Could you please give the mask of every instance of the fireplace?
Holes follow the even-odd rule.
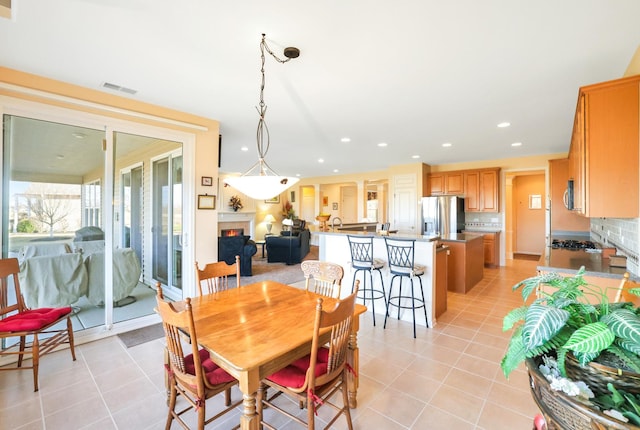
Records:
[[[220,232],[220,236],[223,237],[244,236],[244,228],[230,228],[228,229],[221,229]]]
[[[222,231],[225,230],[233,230],[242,229],[244,235],[253,237],[255,234],[255,212],[243,212],[237,213],[218,213],[218,235],[219,237],[223,236]]]

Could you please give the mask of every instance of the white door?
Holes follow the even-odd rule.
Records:
[[[418,207],[416,194],[417,184],[416,175],[409,175],[398,175],[393,177],[394,188],[393,211],[394,215],[393,224],[393,228],[398,230],[401,233],[416,233],[416,223]]]

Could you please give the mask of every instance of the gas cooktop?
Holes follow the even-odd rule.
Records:
[[[564,240],[558,239],[553,239],[551,245],[552,248],[561,249],[577,250],[592,249],[596,249],[597,247],[595,243],[589,240],[576,240],[568,239]]]

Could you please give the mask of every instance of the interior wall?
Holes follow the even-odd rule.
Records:
[[[514,202],[514,213],[516,221],[516,237],[514,253],[537,254],[541,254],[545,246],[545,204],[546,200],[545,185],[545,174],[518,176],[513,180]]]

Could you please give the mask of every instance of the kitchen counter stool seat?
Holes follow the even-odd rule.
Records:
[[[375,301],[382,298],[385,304],[385,312],[387,312],[388,305],[387,300],[382,273],[382,269],[386,266],[386,261],[373,257],[373,236],[347,235],[350,247],[351,257],[351,266],[354,271],[352,286],[353,293],[357,276],[360,271],[363,275],[363,281],[361,282],[357,298],[363,300],[363,303],[366,307],[367,299],[371,301],[372,314],[373,318],[373,325],[376,326],[375,311]],[[373,271],[378,273],[380,280],[380,285],[378,288],[374,283]],[[369,283],[366,282],[368,277]]]
[[[389,268],[392,275],[389,291],[387,311],[385,318],[384,327],[386,328],[387,319],[389,316],[389,308],[394,306],[398,309],[397,316],[400,320],[400,309],[411,309],[413,318],[413,337],[416,338],[416,309],[422,308],[424,312],[425,323],[428,328],[428,322],[426,308],[426,304],[421,276],[425,274],[426,268],[425,266],[415,264],[414,260],[415,250],[415,240],[411,239],[390,239],[385,237],[385,242],[387,250]],[[407,278],[410,282],[410,295],[405,291],[403,295],[403,278]],[[398,295],[392,295],[394,282],[397,277],[399,280]],[[415,278],[419,283],[419,288],[420,296],[416,297],[414,285]]]

